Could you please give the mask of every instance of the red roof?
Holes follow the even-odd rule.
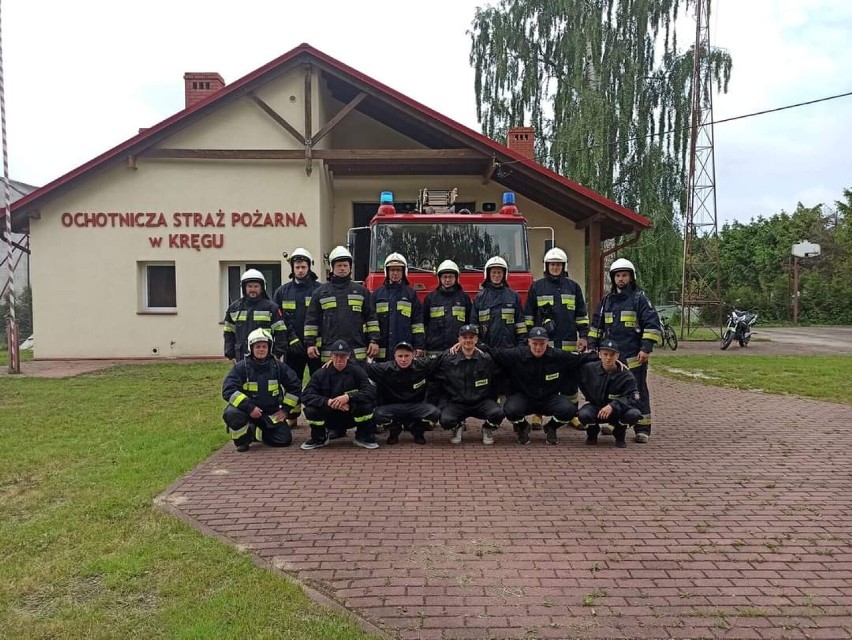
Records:
[[[275,74],[294,62],[305,62],[306,57],[365,86],[372,91],[401,104],[404,108],[429,119],[451,132],[460,139],[489,149],[499,156],[509,158],[512,164],[518,164],[548,181],[562,187],[612,213],[624,218],[630,227],[650,228],[650,220],[561,175],[491,139],[443,115],[306,44],[301,44],[283,55],[230,84],[207,98],[175,114],[23,197],[13,204],[12,213],[34,209],[39,203],[69,187],[77,181],[131,155],[137,154],[199,118],[220,105],[242,97],[269,75]]]

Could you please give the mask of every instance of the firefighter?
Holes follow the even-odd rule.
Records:
[[[458,444],[462,442],[463,421],[467,416],[485,420],[482,426],[482,442],[486,445],[494,444],[493,431],[498,428],[504,417],[503,410],[492,397],[493,393],[491,388],[494,382],[495,366],[493,359],[487,354],[476,348],[478,337],[478,327],[472,323],[459,328],[459,349],[454,353],[446,353],[438,358],[435,375],[442,384],[446,395],[446,403],[441,407],[440,423],[443,428],[452,431],[451,444]]]
[[[568,277],[568,256],[561,248],[552,248],[544,256],[544,277],[534,282],[529,291],[526,306],[526,318],[528,325],[543,327],[546,331],[551,345],[558,350],[567,351],[584,351],[587,347],[587,340],[589,321],[587,309],[582,290],[579,284]],[[562,391],[577,405],[579,399],[575,380],[571,377]]]
[[[482,342],[492,348],[503,348],[523,344],[526,337],[527,329],[519,295],[507,284],[508,266],[503,257],[495,256],[487,261],[484,268],[484,282],[473,302],[471,314],[472,321],[479,324],[479,334],[482,338]]]
[[[302,450],[312,450],[325,446],[329,440],[344,436],[348,428],[355,427],[354,445],[367,449],[375,449],[379,447],[374,434],[374,422],[375,390],[363,368],[350,361],[352,347],[343,340],[337,340],[328,346],[331,357],[330,365],[322,367],[312,376],[302,395],[306,418],[311,429],[311,438],[301,445]]]
[[[273,294],[273,301],[280,307],[283,318],[287,325],[293,329],[303,348],[296,353],[290,353],[287,362],[301,382],[306,367],[312,375],[319,367],[320,363],[318,359],[309,359],[304,349],[306,313],[313,293],[321,286],[313,269],[314,261],[310,252],[301,247],[293,250],[288,259],[291,268],[290,281],[280,286]]]
[[[529,332],[527,345],[505,349],[486,349],[496,362],[510,377],[512,390],[503,405],[505,417],[512,422],[520,444],[529,444],[531,426],[524,416],[534,413],[552,416],[545,428],[545,443],[553,445],[558,443],[557,429],[573,420],[577,415],[577,408],[570,397],[560,392],[568,386],[565,379],[570,379],[572,385],[576,387],[576,373],[582,363],[588,360],[588,356],[557,349],[548,345],[550,333],[542,327],[533,327]]]
[[[464,291],[459,283],[460,268],[451,260],[445,260],[438,266],[437,273],[439,283],[435,290],[426,295],[423,305],[425,333],[425,346],[428,355],[437,355],[448,349],[457,343],[458,331],[461,326],[469,323],[472,303],[470,298]]]
[[[266,290],[266,281],[262,273],[255,269],[249,269],[242,274],[240,282],[243,296],[228,307],[224,320],[224,356],[234,363],[247,355],[247,338],[256,328],[268,329],[273,337],[273,356],[283,360],[289,351],[300,351],[300,344],[297,336],[284,320],[278,306],[270,300]]]
[[[605,338],[599,344],[598,348],[600,360],[587,363],[580,368],[579,385],[588,403],[579,409],[579,420],[586,428],[587,437],[586,444],[596,445],[601,422],[611,426],[615,437],[615,446],[621,448],[626,446],[625,436],[627,427],[636,425],[642,416],[639,408],[639,393],[637,389],[636,380],[626,365],[619,361],[619,346],[613,339]]]
[[[410,343],[400,342],[394,349],[393,360],[381,363],[366,363],[365,368],[369,377],[376,383],[378,396],[377,404],[374,415],[377,425],[383,425],[388,431],[387,445],[397,444],[404,428],[410,431],[416,444],[426,444],[425,431],[440,418],[440,410],[434,405],[426,402],[427,376],[431,374],[439,361],[435,358],[415,358],[415,349]]]
[[[353,258],[349,250],[339,245],[328,254],[332,274],[327,283],[323,284],[315,290],[306,314],[304,334],[308,357],[328,360],[331,354],[327,347],[339,341],[345,341],[352,347],[356,361],[363,362],[367,357],[375,358],[379,351],[379,327],[370,292],[363,286],[351,280]]]
[[[614,261],[610,268],[611,291],[603,298],[593,318],[589,332],[589,348],[597,349],[601,339],[609,338],[618,345],[621,361],[625,362],[635,378],[640,397],[639,406],[642,415],[634,429],[636,443],[648,443],[652,424],[650,398],[647,382],[648,362],[655,343],[661,342],[661,323],[657,312],[637,283],[635,267],[631,261],[622,258]]]
[[[379,326],[379,352],[377,358],[381,360],[393,360],[393,347],[400,342],[413,344],[417,356],[425,355],[424,344],[425,340],[422,305],[415,291],[409,284],[407,277],[408,266],[405,257],[398,253],[390,253],[384,261],[385,282],[372,294]]]
[[[273,339],[266,330],[257,328],[248,337],[249,356],[235,364],[223,382],[222,395],[228,403],[223,414],[223,419],[238,451],[243,452],[248,451],[251,442],[261,441],[270,446],[277,447],[289,446],[293,439],[287,421],[300,399],[301,393],[301,384],[292,370],[285,364],[272,357]]]
[[[472,302],[468,294],[464,291],[459,282],[460,269],[453,260],[443,260],[436,271],[439,282],[437,288],[426,295],[423,306],[425,333],[425,346],[427,355],[434,356],[439,355],[457,343],[459,328],[470,322]],[[432,379],[427,384],[427,397],[431,403],[442,406],[444,402],[441,385]]]

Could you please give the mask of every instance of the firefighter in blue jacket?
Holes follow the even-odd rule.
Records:
[[[493,348],[503,348],[524,344],[527,332],[526,322],[518,293],[511,289],[507,281],[508,273],[508,265],[502,257],[494,256],[487,261],[484,268],[484,281],[472,304],[471,321],[479,324],[479,334],[483,343]]]
[[[242,274],[240,283],[243,296],[231,304],[226,311],[223,323],[224,356],[233,362],[241,360],[248,354],[247,337],[257,328],[268,329],[273,339],[272,353],[276,358],[284,359],[287,353],[300,348],[298,337],[285,322],[277,305],[270,300],[266,290],[266,279],[259,270],[249,269]]]
[[[330,359],[331,353],[328,348],[337,341],[345,341],[352,348],[355,359],[363,363],[368,357],[375,358],[379,352],[379,327],[371,294],[363,285],[353,282],[351,277],[353,261],[352,254],[344,246],[338,246],[329,253],[329,262],[332,271],[329,281],[317,288],[312,297],[305,319],[305,344],[310,358]]]
[[[322,285],[318,281],[318,277],[313,270],[314,262],[311,253],[302,247],[294,249],[288,258],[291,269],[290,281],[281,285],[273,294],[273,301],[279,306],[285,322],[294,332],[303,348],[305,337],[305,320],[313,293]],[[291,352],[286,362],[296,374],[299,380],[303,379],[305,367],[313,374],[319,367],[320,363],[318,359],[309,359],[304,348],[298,353]]]
[[[635,268],[632,262],[622,258],[614,261],[610,268],[611,290],[602,300],[592,320],[589,332],[589,348],[598,349],[600,342],[603,338],[610,338],[618,345],[621,359],[628,367],[635,378],[639,393],[639,408],[642,415],[634,429],[636,443],[645,443],[649,441],[652,424],[650,397],[647,382],[648,362],[655,343],[660,343],[662,334],[660,320],[657,312],[642,290],[638,288]]]
[[[228,403],[223,414],[223,419],[239,453],[247,451],[253,441],[261,441],[270,446],[283,447],[292,444],[292,435],[286,420],[299,402],[301,394],[301,383],[287,365],[275,359],[271,354],[273,339],[264,329],[255,329],[248,337],[249,356],[235,364],[223,382],[222,395]]]
[[[561,248],[552,248],[544,256],[544,277],[534,282],[529,291],[526,306],[526,319],[529,326],[543,327],[547,332],[549,342],[555,349],[565,351],[584,351],[587,346],[589,319],[585,301],[580,285],[568,277],[568,256]],[[576,405],[579,399],[575,380],[569,379],[562,391]]]
[[[379,347],[378,360],[393,360],[393,350],[396,344],[403,342],[412,344],[418,357],[424,355],[424,343],[425,339],[422,306],[416,292],[409,284],[407,277],[408,265],[404,256],[398,253],[390,253],[384,261],[385,281],[373,294],[374,301],[379,328]]]
[[[625,435],[627,427],[636,425],[641,416],[638,406],[639,395],[635,379],[625,364],[619,361],[619,347],[613,339],[605,338],[599,344],[599,360],[584,364],[579,371],[579,384],[584,396],[588,402],[579,410],[579,422],[586,427],[587,438],[586,444],[596,445],[601,423],[612,426],[616,447],[626,447]]]

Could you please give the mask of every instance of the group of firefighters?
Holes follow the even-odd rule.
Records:
[[[533,283],[523,308],[519,294],[508,285],[508,264],[498,255],[486,261],[482,286],[472,302],[459,283],[460,268],[451,260],[444,260],[437,269],[438,285],[421,303],[407,279],[408,264],[403,254],[391,253],[384,262],[385,283],[373,293],[352,279],[353,257],[347,248],[338,245],[328,256],[331,272],[328,282],[320,284],[311,254],[301,247],[289,254],[290,279],[269,296],[263,274],[249,268],[241,277],[242,297],[229,306],[224,319],[224,352],[234,365],[223,383],[223,398],[228,402],[223,418],[239,452],[247,451],[252,441],[283,447],[292,444],[292,431],[303,407],[311,435],[300,447],[312,451],[355,429],[353,444],[368,449],[378,448],[377,434],[387,431],[387,445],[396,444],[404,430],[410,432],[416,444],[426,444],[425,433],[438,425],[451,432],[450,443],[460,444],[467,418],[482,419],[482,444],[494,444],[493,432],[505,419],[512,423],[519,444],[529,444],[531,430],[541,428],[541,416],[550,416],[543,428],[546,444],[558,444],[558,428],[569,425],[586,432],[586,444],[597,444],[600,431],[613,435],[617,447],[626,447],[626,430],[632,426],[637,444],[650,441],[651,411],[647,381],[648,359],[662,335],[658,314],[636,282],[636,271],[630,260],[616,259],[610,268],[611,288],[590,320],[581,287],[568,276],[568,255],[559,248],[550,249],[544,256],[544,276]],[[580,390],[587,403],[578,408]],[[306,368],[311,378],[302,388]]]

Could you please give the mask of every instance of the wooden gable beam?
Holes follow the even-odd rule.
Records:
[[[348,103],[330,120],[317,133],[311,140],[314,145],[324,137],[342,120],[366,98],[367,94],[362,91]]]
[[[249,98],[273,120],[289,133],[301,144],[306,144],[305,137],[300,133],[285,119],[260,98],[254,94],[249,94]]]

